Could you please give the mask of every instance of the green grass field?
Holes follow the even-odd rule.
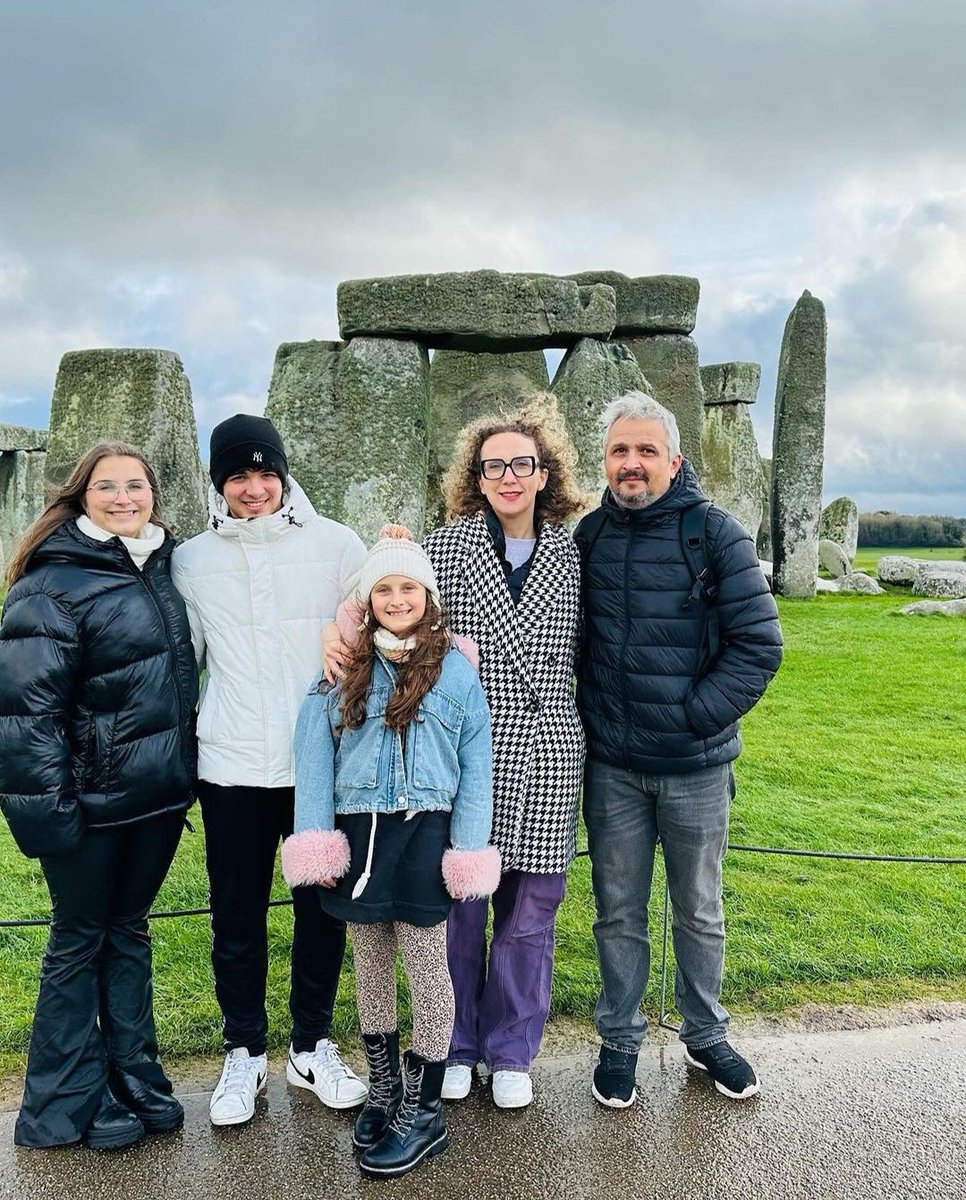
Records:
[[[813,601],[780,602],[787,647],[785,664],[763,701],[743,723],[744,752],[737,765],[739,793],[732,814],[732,843],[876,853],[966,857],[966,710],[966,622],[941,617],[907,618],[895,614],[909,595],[892,592],[880,597],[821,595]],[[735,1012],[776,1012],[808,1001],[878,1003],[928,996],[966,998],[966,867],[826,861],[730,852],[724,865],[729,938],[725,1001]],[[209,1053],[219,1047],[219,1022],[208,963],[209,927],[204,916],[155,921],[156,1005],[162,1043],[170,1053]],[[583,1017],[591,1015],[597,985],[588,863],[582,858],[574,866],[560,923],[554,1013]],[[0,1064],[15,1066],[26,1047],[45,931],[0,929]],[[47,898],[39,868],[18,854],[4,825],[0,833],[0,919],[44,916]],[[200,907],[206,898],[201,821],[191,814],[198,833],[186,833],[157,908]],[[290,912],[283,908],[271,914],[270,1000],[275,1049],[287,1039],[286,983]],[[345,971],[339,1001],[336,1031],[344,1037],[354,1027],[350,970]],[[646,1004],[653,1013],[657,1005],[657,956]],[[654,920],[658,929],[661,896],[655,897]]]

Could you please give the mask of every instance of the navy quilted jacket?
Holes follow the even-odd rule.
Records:
[[[95,541],[68,520],[37,548],[27,571],[9,591],[0,628],[0,807],[22,852],[34,858],[76,849],[83,828],[125,824],[169,811],[186,810],[193,800],[196,769],[195,708],[198,692],[197,671],[184,604],[169,578],[173,540],[167,539],[139,571],[119,540]]]
[[[719,649],[716,661],[710,664],[705,626],[707,607],[703,601],[684,607],[694,582],[680,542],[680,519],[685,509],[706,499],[686,459],[665,495],[648,508],[629,511],[618,506],[607,491],[601,504],[607,516],[596,539],[588,547],[586,517],[574,535],[583,561],[584,628],[577,698],[591,757],[632,770],[659,775],[690,772],[731,761],[740,753],[738,721],[761,697],[782,660],[782,641],[776,605],[761,571],[753,542],[739,522],[725,511],[712,505],[707,520],[707,549],[718,591]]]

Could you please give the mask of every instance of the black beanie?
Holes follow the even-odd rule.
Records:
[[[266,418],[245,414],[238,414],[219,423],[212,431],[210,442],[210,476],[216,491],[222,493],[225,482],[231,475],[248,470],[276,472],[284,484],[288,474],[288,463],[281,437],[271,421]]]

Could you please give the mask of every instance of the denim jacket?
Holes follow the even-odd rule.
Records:
[[[458,850],[480,850],[488,844],[492,818],[492,742],[489,710],[476,671],[457,649],[451,649],[445,656],[439,680],[420,703],[418,717],[407,727],[405,739],[385,725],[385,711],[395,686],[396,668],[377,651],[367,703],[365,723],[358,729],[339,731],[341,690],[318,679],[301,706],[294,738],[295,774],[295,832],[333,829],[335,814],[437,810],[451,811],[450,842]]]

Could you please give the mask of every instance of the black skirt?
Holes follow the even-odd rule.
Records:
[[[452,902],[443,882],[441,865],[443,853],[449,844],[450,813],[441,811],[418,811],[409,813],[352,814],[335,816],[335,828],[345,833],[350,847],[350,868],[334,888],[319,888],[320,904],[330,915],[351,923],[364,924],[399,921],[422,927],[436,925],[446,919]],[[369,878],[362,893],[354,900],[351,893],[365,870],[374,815],[376,828]]]

